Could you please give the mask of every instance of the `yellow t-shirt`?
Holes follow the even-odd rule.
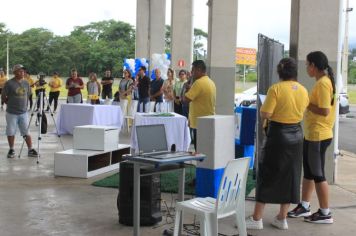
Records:
[[[32,94],[33,92],[33,90],[34,86],[33,88],[34,82],[35,81],[31,78],[30,74],[29,76],[25,77],[25,80],[29,83],[31,90]]]
[[[4,74],[4,76],[0,76],[0,88],[3,88],[7,80],[7,78]]]
[[[332,84],[330,80],[327,76],[324,76],[318,80],[317,80],[310,94],[310,103],[315,105],[321,108],[330,108],[330,113],[326,116],[318,115],[308,110],[305,116],[304,129],[305,139],[311,141],[320,141],[328,139],[333,137],[333,128],[335,120],[335,111],[336,99],[334,99],[334,103],[335,104],[331,105],[331,101],[333,97],[333,91]]]
[[[62,81],[59,77],[55,76],[56,77],[52,77],[49,83],[50,91],[51,92],[56,92],[60,91],[62,85]],[[51,87],[53,86],[56,88]]]
[[[304,112],[309,103],[308,93],[304,86],[299,83],[295,81],[281,81],[271,86],[268,90],[267,96],[265,101],[260,110],[263,112],[271,113],[272,115],[270,118],[270,120],[281,123],[288,124],[294,124],[298,123],[302,121]]]
[[[189,120],[191,128],[197,128],[197,118],[202,116],[215,115],[216,95],[216,88],[214,82],[207,76],[203,76],[195,81],[189,91],[184,95],[191,100],[189,107]]]

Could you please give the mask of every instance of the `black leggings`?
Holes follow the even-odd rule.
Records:
[[[325,155],[326,151],[332,140],[333,139],[328,139],[320,141],[309,141],[304,139],[303,152],[303,162],[304,178],[308,180],[313,180],[317,183],[323,182],[326,181],[325,174]]]
[[[50,107],[52,103],[53,99],[54,101],[54,111],[56,111],[58,104],[58,100],[60,92],[61,91],[57,91],[55,92],[50,92],[49,95],[49,103],[48,107]]]

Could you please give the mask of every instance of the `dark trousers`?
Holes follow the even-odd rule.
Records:
[[[58,92],[50,92],[49,95],[49,103],[47,109],[49,110],[50,105],[51,106],[53,100],[54,102],[54,111],[56,111],[58,104],[58,100],[60,93],[60,91],[56,91]]]
[[[192,130],[191,128],[192,132],[193,138],[192,136],[193,140],[193,143],[195,151],[197,151],[197,129],[192,128]]]
[[[108,91],[102,90],[102,99],[107,99],[105,98],[112,99],[112,90]]]
[[[182,105],[179,101],[178,105],[175,101],[174,104],[174,112],[178,114],[183,115],[182,110]]]
[[[150,98],[148,97],[144,98],[139,98],[137,109],[137,112],[145,112],[145,110],[146,104],[150,102]],[[142,103],[142,110],[140,110],[140,106]]]

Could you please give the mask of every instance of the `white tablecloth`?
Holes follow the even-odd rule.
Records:
[[[145,125],[164,124],[166,132],[168,148],[170,148],[172,144],[176,144],[176,151],[188,151],[191,141],[191,139],[188,124],[186,117],[180,115],[175,113],[171,113],[175,115],[170,117],[147,116],[151,113],[136,113],[134,121],[134,125],[131,134],[131,147],[137,152],[138,148],[135,125]],[[155,134],[152,134],[153,139]]]
[[[61,106],[59,115],[57,116],[57,120],[58,130],[59,134],[73,134],[74,128],[75,126],[88,125],[95,125],[114,126],[120,129],[123,121],[123,116],[121,111],[120,106],[108,105],[101,105],[79,104],[62,104]]]

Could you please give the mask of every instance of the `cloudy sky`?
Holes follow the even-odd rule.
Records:
[[[79,26],[86,25],[92,22],[111,19],[127,22],[135,26],[136,8],[136,0],[46,0],[18,0],[14,1],[2,1],[1,6],[0,22],[5,23],[8,29],[16,33],[21,33],[27,29],[40,27],[48,29],[57,35],[68,35],[72,31],[74,26]],[[239,0],[238,30],[237,39],[237,46],[257,48],[257,34],[261,33],[267,36],[275,39],[285,44],[285,49],[289,48],[289,36],[290,8],[291,0]],[[208,19],[208,8],[206,5],[207,0],[194,0],[194,27],[207,31]],[[350,0],[350,7],[354,7],[354,11],[350,13],[350,40],[356,47],[356,0]],[[170,8],[171,0],[167,0],[166,23],[170,25]]]

